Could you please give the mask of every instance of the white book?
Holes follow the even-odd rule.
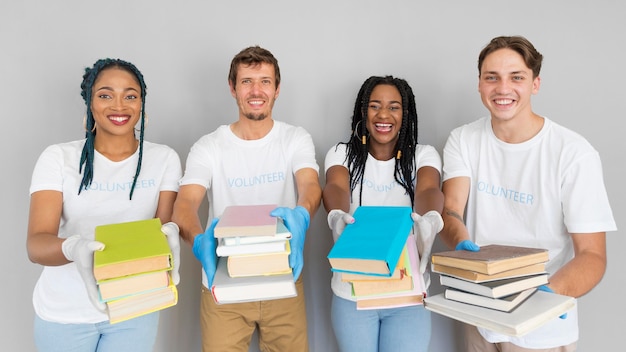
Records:
[[[446,286],[492,298],[499,298],[513,294],[533,287],[537,287],[548,283],[548,273],[516,278],[511,278],[485,282],[477,283],[445,275],[440,275],[440,281],[441,285]]]
[[[247,244],[251,244],[273,242],[289,240],[292,235],[286,227],[282,219],[278,219],[277,226],[276,235],[272,236],[267,236],[263,235],[257,236],[242,236],[226,237],[222,238],[224,246],[231,246]]]
[[[508,312],[514,309],[532,295],[537,290],[536,288],[532,288],[500,298],[492,298],[463,291],[449,288],[444,291],[445,298],[461,302],[480,306],[501,311]]]
[[[292,297],[297,295],[294,279],[292,272],[277,275],[259,276],[240,277],[234,278],[229,276],[226,265],[227,258],[219,257],[218,263],[211,290],[214,299],[217,304],[223,304],[247,302],[269,300]]]
[[[540,327],[553,319],[557,319],[575,306],[575,298],[543,291],[537,291],[511,312],[503,312],[487,308],[446,299],[443,293],[425,298],[424,303],[425,308],[435,313],[472,325],[484,328],[510,336],[522,336]]]
[[[216,254],[221,257],[225,257],[233,255],[241,255],[254,254],[269,253],[286,252],[288,240],[282,239],[284,240],[277,241],[245,244],[233,245],[226,245],[224,242],[225,237],[218,240],[218,245],[216,249]]]

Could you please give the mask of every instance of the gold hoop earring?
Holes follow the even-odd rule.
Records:
[[[90,132],[87,128],[87,115],[85,114],[83,118],[83,127],[85,131],[93,133],[93,131],[94,133],[96,128],[95,124],[95,122],[93,127]]]
[[[362,121],[360,119],[355,126],[355,128],[353,131],[353,136],[358,139],[361,139],[362,144],[365,145],[367,139],[365,134],[362,135],[364,136],[359,137],[358,132],[359,126]]]

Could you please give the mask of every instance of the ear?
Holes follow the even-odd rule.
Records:
[[[236,98],[236,94],[235,87],[231,81],[229,79],[228,83],[229,81],[229,86],[231,94],[234,98]]]
[[[533,84],[532,93],[533,95],[537,94],[539,91],[541,80],[539,76],[538,76],[533,80]]]
[[[274,99],[276,100],[278,98],[280,91],[280,84],[279,84],[276,89]]]

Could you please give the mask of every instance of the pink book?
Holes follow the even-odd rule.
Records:
[[[357,298],[357,310],[392,308],[417,305],[423,304],[423,298],[426,297],[426,290],[423,276],[419,271],[419,256],[414,235],[410,235],[407,240],[406,244],[409,255],[413,285],[413,289],[409,291],[373,296],[365,298]]]
[[[214,229],[215,238],[250,236],[274,236],[277,232],[277,218],[270,215],[270,212],[276,208],[277,204],[262,204],[258,205],[234,205],[226,207]]]

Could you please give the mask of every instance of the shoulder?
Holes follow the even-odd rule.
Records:
[[[439,154],[435,148],[434,146],[423,144],[417,144],[415,150],[415,154],[418,155],[423,155],[430,154],[430,155],[434,154],[438,155]]]
[[[588,148],[593,149],[593,147],[585,137],[580,134],[549,119],[544,117],[545,121],[545,126],[546,132],[550,138],[564,145],[576,144],[580,147]]]
[[[84,139],[54,144],[50,145],[45,148],[41,154],[41,156],[53,157],[66,158],[70,157],[74,157],[81,154],[85,141]]]
[[[275,127],[278,131],[281,134],[287,136],[310,136],[309,132],[304,128],[300,126],[291,125],[291,124],[281,121],[274,120]]]
[[[490,121],[490,117],[486,116],[481,118],[480,118],[471,122],[461,125],[457,127],[452,130],[451,134],[465,134],[482,133],[484,130],[486,124]]]

